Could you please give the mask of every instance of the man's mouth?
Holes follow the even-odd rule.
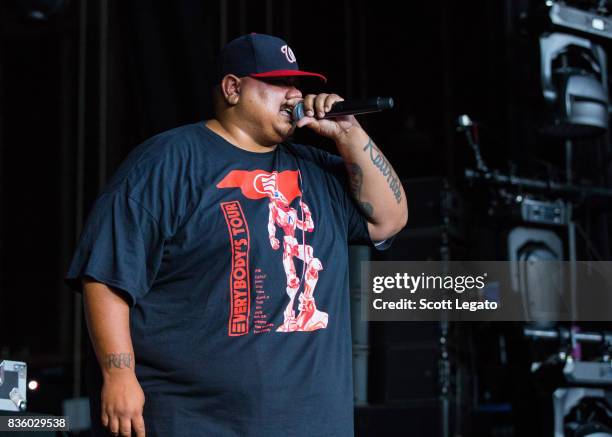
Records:
[[[287,106],[286,106],[282,108],[281,108],[280,112],[283,116],[288,118],[288,119],[292,120],[292,108]]]

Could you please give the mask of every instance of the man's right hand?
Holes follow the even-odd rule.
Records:
[[[144,393],[134,373],[131,369],[112,369],[114,370],[104,375],[104,381],[101,394],[101,413],[102,425],[108,429],[114,435],[118,435],[128,437],[132,436],[132,430],[137,437],[145,437],[145,428],[143,416],[143,409],[145,401]]]
[[[134,354],[130,333],[129,304],[119,292],[86,276],[83,280],[84,306],[87,324],[92,342],[103,376],[103,383],[101,395],[101,422],[114,435],[131,436],[133,431],[138,437],[145,437],[145,429],[143,415],[143,408],[145,400],[144,393],[136,378]]]

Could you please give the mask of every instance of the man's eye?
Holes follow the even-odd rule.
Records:
[[[270,84],[277,86],[289,87],[292,86],[298,87],[299,86],[297,81],[290,79],[274,79],[269,81]]]

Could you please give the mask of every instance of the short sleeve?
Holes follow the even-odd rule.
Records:
[[[86,276],[119,290],[132,306],[149,291],[161,261],[163,250],[163,241],[157,221],[142,205],[122,189],[111,193],[104,193],[97,199],[84,228],[66,277],[67,284],[76,291],[81,291],[81,279]]]

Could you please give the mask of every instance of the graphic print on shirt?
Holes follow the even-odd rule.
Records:
[[[253,200],[268,199],[269,211],[267,229],[271,250],[281,249],[281,242],[277,236],[278,231],[282,231],[282,262],[286,277],[286,290],[288,297],[288,302],[283,314],[284,318],[283,323],[277,328],[277,332],[311,331],[327,328],[328,314],[316,308],[314,294],[320,271],[324,268],[319,259],[315,257],[313,247],[305,243],[305,233],[314,231],[315,226],[309,206],[303,201],[298,184],[298,171],[267,172],[262,170],[247,171],[241,170],[234,170],[229,173],[217,184],[217,188],[239,188],[244,196]],[[301,278],[296,275],[295,257],[303,262],[304,267]],[[299,196],[300,218],[297,209],[291,207],[291,203]],[[298,242],[296,236],[296,229],[302,232],[302,243]],[[294,309],[295,297],[298,296],[298,315]],[[302,285],[302,292],[297,295]]]
[[[248,226],[241,207],[239,201],[221,202],[221,208],[228,226],[232,255],[231,262],[230,285],[230,311],[228,331],[228,336],[238,336],[248,334],[249,327],[250,299],[249,255],[250,241]]]

